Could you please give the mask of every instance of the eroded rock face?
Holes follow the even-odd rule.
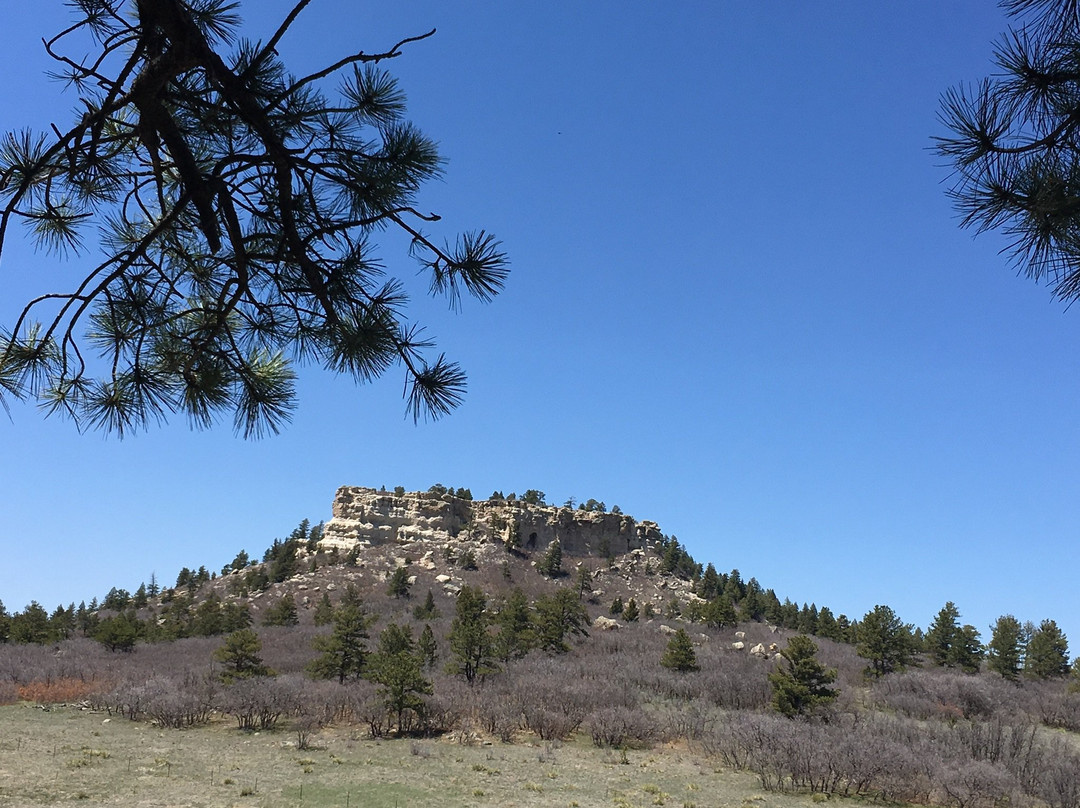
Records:
[[[516,532],[522,549],[529,551],[542,550],[558,538],[564,553],[581,556],[604,554],[622,555],[637,549],[647,549],[663,537],[656,523],[645,521],[638,522],[626,515],[532,505],[519,501],[492,500],[472,501],[424,492],[410,492],[399,495],[364,487],[349,486],[338,489],[332,508],[332,520],[327,521],[321,545],[347,551],[359,544],[377,545],[425,540],[441,542],[459,538],[482,539],[504,542]]]

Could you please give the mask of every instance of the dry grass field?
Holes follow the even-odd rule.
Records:
[[[810,798],[762,792],[754,775],[718,770],[691,751],[666,748],[623,752],[597,749],[586,740],[559,745],[463,744],[447,739],[369,740],[356,728],[322,730],[309,749],[299,750],[287,725],[273,732],[245,733],[226,720],[187,730],[163,730],[148,724],[66,707],[44,710],[24,703],[0,707],[0,806],[15,808],[50,805],[197,806],[201,808],[293,806],[437,806],[443,808],[458,806],[672,806],[676,808],[806,806]]]

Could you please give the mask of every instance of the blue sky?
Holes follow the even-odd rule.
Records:
[[[113,585],[133,590],[152,573],[169,584],[182,566],[222,567],[242,548],[255,555],[304,518],[326,519],[338,485],[466,486],[478,496],[538,487],[554,502],[595,497],[677,535],[699,561],[738,569],[785,596],[859,617],[880,602],[924,628],[948,599],[984,634],[999,614],[1055,619],[1079,645],[1074,548],[1080,511],[1076,417],[1078,316],[1008,266],[1001,237],[961,231],[945,194],[947,173],[930,149],[940,92],[990,72],[990,44],[1008,23],[990,3],[412,2],[361,4],[315,0],[278,50],[297,73],[437,27],[390,66],[409,96],[410,117],[439,142],[448,162],[445,181],[426,188],[421,206],[442,213],[447,233],[483,227],[500,237],[514,264],[507,290],[490,306],[467,302],[459,314],[418,296],[413,311],[471,376],[466,405],[440,423],[415,425],[404,417],[400,374],[362,388],[305,368],[294,423],[278,438],[245,443],[229,427],[193,433],[182,419],[122,441],[87,433],[18,405],[0,423],[2,450],[0,599],[11,609],[101,598]],[[66,13],[57,1],[4,18],[0,72],[20,78],[0,86],[0,129],[65,123],[75,102],[46,78],[40,37],[63,28]],[[0,322],[8,322],[29,295],[69,285],[77,270],[14,244],[0,262]],[[247,34],[265,39],[291,4],[264,0],[244,7]],[[415,270],[398,243],[388,240],[382,257],[411,281]]]

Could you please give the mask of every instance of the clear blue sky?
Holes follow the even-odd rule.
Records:
[[[859,617],[878,603],[890,604],[904,620],[925,627],[947,599],[984,634],[1002,612],[1033,621],[1054,617],[1080,649],[1075,543],[1080,522],[1077,346],[1080,318],[1008,267],[999,237],[960,231],[944,191],[947,172],[930,150],[940,92],[990,71],[990,44],[1007,22],[991,3],[443,2],[355,3],[315,0],[279,50],[298,73],[359,49],[374,51],[435,26],[439,32],[390,64],[409,96],[411,118],[440,142],[449,163],[445,181],[425,190],[422,206],[445,215],[446,232],[483,227],[500,236],[514,263],[506,292],[490,306],[467,303],[460,315],[418,298],[415,312],[471,375],[467,402],[449,419],[417,426],[405,418],[398,373],[364,388],[305,369],[294,424],[278,438],[244,443],[229,428],[191,433],[183,419],[123,441],[87,434],[19,405],[1,420],[0,599],[12,610],[35,598],[50,609],[156,577],[170,584],[181,566],[219,568],[243,548],[255,555],[302,519],[325,520],[339,485],[467,486],[477,495],[538,487],[554,502],[595,497],[677,535],[699,561],[743,572],[785,596]],[[0,50],[0,129],[65,123],[75,101],[47,79],[40,38],[63,27],[66,11],[52,0],[6,15]],[[77,268],[14,247],[0,263],[0,322],[7,322],[30,294],[70,287]],[[291,3],[264,0],[245,4],[248,35],[266,38]],[[383,258],[411,279],[415,269],[397,244],[388,243]]]

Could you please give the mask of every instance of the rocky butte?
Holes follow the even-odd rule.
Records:
[[[433,492],[390,492],[365,487],[345,486],[338,489],[332,507],[332,517],[326,524],[321,546],[347,551],[357,546],[401,544],[424,540],[444,543],[451,539],[488,540],[514,544],[528,551],[543,550],[557,538],[564,553],[579,556],[623,555],[636,550],[647,550],[664,538],[657,524],[650,521],[637,521],[627,515],[527,503],[519,500],[493,499],[476,501]]]

